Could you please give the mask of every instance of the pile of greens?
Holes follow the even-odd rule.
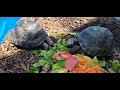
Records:
[[[27,68],[27,72],[32,73],[39,73],[39,71],[38,67],[41,67],[39,66],[43,67],[48,68],[46,67],[50,68],[49,67],[53,69],[51,71],[54,73],[58,72],[58,70],[62,67],[64,67],[64,59],[63,58],[59,58],[55,61],[51,60],[51,57],[57,52],[64,51],[68,51],[69,50],[66,46],[66,40],[64,39],[59,38],[59,39],[56,44],[55,42],[52,48],[51,46],[49,50],[37,50],[33,51],[33,54],[37,56],[39,57],[37,58],[39,58],[37,62],[35,62],[32,66],[28,66]]]
[[[110,73],[118,73],[118,72],[120,69],[120,62],[117,60],[111,60],[107,63],[108,65],[108,69]]]

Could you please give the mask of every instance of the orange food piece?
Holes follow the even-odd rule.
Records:
[[[108,73],[106,70],[102,69],[99,65],[95,65],[91,67],[88,66],[88,64],[92,62],[89,58],[88,61],[86,58],[80,55],[77,55],[76,57],[78,61],[79,61],[75,67],[72,71],[74,73]]]

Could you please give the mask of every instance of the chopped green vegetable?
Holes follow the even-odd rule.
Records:
[[[92,62],[89,62],[88,65],[89,67],[93,67],[94,65],[98,65],[99,63],[99,62],[96,56],[92,59],[87,56],[83,56],[89,60],[92,60]]]
[[[60,67],[58,63],[54,64],[53,63],[52,69],[52,73],[57,73],[61,67],[61,65]]]
[[[99,64],[97,57],[95,56],[92,60],[94,64]]]
[[[37,71],[34,71],[34,73],[39,73],[38,69]]]
[[[108,71],[111,73],[116,73],[116,72],[109,68]]]
[[[37,68],[35,67],[29,67],[29,71],[26,72],[29,73],[34,73],[34,71],[37,71]]]
[[[109,64],[111,64],[111,69],[116,72],[118,72],[120,68],[120,62],[117,60],[111,60],[110,59]]]
[[[79,55],[85,56],[84,52],[83,52]]]
[[[57,58],[58,61],[62,61],[65,60],[61,57],[57,57]]]
[[[41,65],[38,64],[40,63],[34,63],[32,66],[36,68]]]
[[[101,67],[105,66],[106,62],[104,61],[100,61],[98,62],[100,66]]]
[[[37,56],[40,54],[40,50],[37,50],[33,51],[33,54]]]
[[[58,61],[58,63],[57,63],[60,67],[64,67],[64,61]]]

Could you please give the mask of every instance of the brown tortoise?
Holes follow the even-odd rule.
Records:
[[[53,43],[52,41],[48,36],[47,32],[44,31],[39,24],[33,21],[25,20],[20,20],[19,22],[18,20],[16,27],[12,30],[11,31],[11,37],[10,39],[13,44],[17,46],[19,46],[25,48],[31,49],[36,47],[39,46],[44,46],[42,45],[46,46],[47,44],[43,42],[47,41],[48,44],[52,45]]]

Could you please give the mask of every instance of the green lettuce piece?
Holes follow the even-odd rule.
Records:
[[[111,73],[116,73],[116,72],[109,68],[108,67],[108,71]]]
[[[98,62],[100,66],[101,67],[105,66],[106,62],[104,61],[100,61]]]
[[[52,73],[58,73],[58,72],[61,67],[56,63],[57,64],[53,64],[52,69]]]
[[[120,62],[117,60],[110,60],[109,62],[111,65],[111,69],[116,72],[118,72],[118,71],[120,68]]]
[[[97,58],[97,56],[95,56],[92,60],[93,63],[95,64],[99,64],[99,62]]]

